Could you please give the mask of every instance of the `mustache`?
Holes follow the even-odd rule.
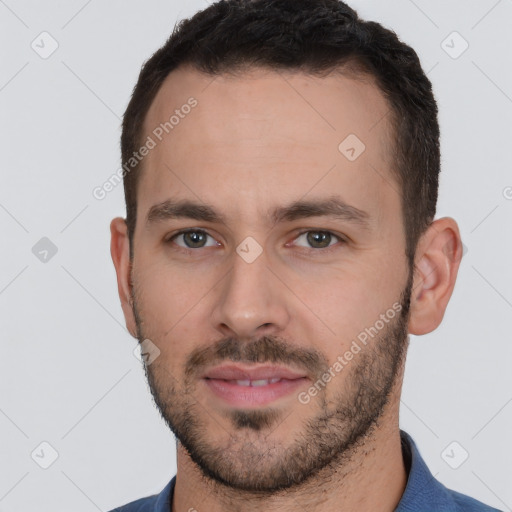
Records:
[[[298,348],[275,336],[264,336],[258,339],[245,343],[231,337],[222,339],[211,345],[197,348],[189,355],[185,364],[185,374],[187,379],[195,377],[204,371],[206,367],[228,361],[243,363],[279,363],[289,366],[293,366],[315,376],[322,374],[329,369],[328,361],[324,355],[313,349]]]

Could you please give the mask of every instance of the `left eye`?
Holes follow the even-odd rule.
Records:
[[[328,231],[316,231],[312,230],[310,231],[306,231],[300,234],[295,240],[299,240],[304,237],[310,248],[317,249],[321,249],[326,248],[331,246],[331,241],[336,240],[343,242],[344,240],[340,237]]]
[[[177,244],[179,246],[188,249],[190,249],[206,247],[205,242],[208,236],[213,239],[209,234],[204,231],[200,230],[185,230],[176,234],[167,240],[170,242],[182,237],[185,245]],[[209,246],[213,246],[220,245],[216,241]]]

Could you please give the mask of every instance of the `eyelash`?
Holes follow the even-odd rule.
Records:
[[[308,229],[300,232],[295,236],[294,240],[307,233],[324,233],[329,234],[338,240],[339,244],[344,245],[349,242],[348,240],[339,235],[327,230],[317,229]],[[188,229],[181,230],[165,240],[166,243],[171,243],[179,236],[189,233],[201,233],[213,238],[206,230],[190,228]],[[333,245],[330,245],[324,248],[312,248],[300,247],[308,252],[318,252],[329,253],[339,247],[337,243]],[[178,246],[180,250],[189,253],[197,250],[206,248],[207,247],[189,248]]]

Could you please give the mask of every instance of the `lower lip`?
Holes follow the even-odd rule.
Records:
[[[242,386],[237,384],[236,381],[230,381],[219,379],[202,379],[213,393],[231,405],[236,406],[252,406],[265,405],[290,394],[303,386],[308,379],[304,377],[291,380],[284,379],[278,382],[261,386]]]

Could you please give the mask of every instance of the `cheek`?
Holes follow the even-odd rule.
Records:
[[[190,307],[188,303],[191,299],[189,292],[180,280],[173,279],[172,273],[156,270],[154,266],[151,271],[147,271],[142,275],[138,276],[137,282],[141,283],[137,288],[137,304],[141,318],[144,324],[144,332],[147,337],[151,335],[158,339],[172,335],[175,326],[179,325],[179,321]]]
[[[303,318],[308,318],[309,329],[303,325],[300,329],[309,330],[310,340],[318,340],[318,348],[331,358],[336,358],[361,332],[370,327],[398,300],[400,280],[382,265],[371,264],[365,265],[352,266],[352,271],[345,269],[331,269],[323,275],[316,274],[315,279],[306,283],[298,279],[293,287],[299,297],[305,297],[304,302],[313,315],[302,313]]]
[[[205,309],[207,302],[207,280],[167,266],[154,264],[138,276],[138,282],[143,284],[137,287],[138,291],[137,303],[143,324],[143,332],[145,336],[155,342],[159,348],[161,357],[168,369],[178,371],[182,370],[185,359],[190,355],[190,351],[197,346],[205,343],[206,320],[209,312]]]
[[[368,288],[368,284],[358,279],[350,279],[345,275],[330,279],[323,284],[318,282],[315,291],[308,290],[306,303],[311,310],[322,322],[315,322],[315,326],[320,324],[323,332],[324,328],[329,340],[327,352],[334,352],[338,354],[339,350],[349,343],[353,336],[364,327],[367,321],[372,315],[372,311],[376,310],[375,296]],[[316,330],[316,335],[313,339],[317,339],[320,333]]]

